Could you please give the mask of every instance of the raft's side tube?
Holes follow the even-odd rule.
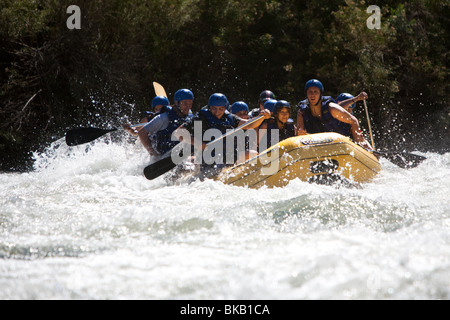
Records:
[[[320,133],[293,137],[280,142],[253,158],[222,172],[217,179],[227,184],[256,188],[264,186],[273,187],[282,187],[286,185],[292,180],[297,178],[304,181],[316,179],[320,176],[340,176],[353,182],[360,183],[370,181],[381,169],[378,159],[371,153],[356,144],[346,137],[336,133]]]

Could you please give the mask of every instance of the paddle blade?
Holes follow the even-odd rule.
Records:
[[[152,180],[160,176],[174,168],[177,165],[173,162],[171,157],[167,157],[147,166],[144,170],[144,175],[148,180]]]
[[[156,82],[153,82],[154,90],[156,95],[159,96],[163,96],[167,98],[167,95],[163,86]]]
[[[67,131],[65,138],[66,138],[66,144],[69,146],[74,146],[90,142],[111,131],[115,131],[118,129],[108,129],[88,128],[78,128]]]
[[[405,169],[414,168],[416,167],[425,160],[426,160],[426,157],[410,153],[402,152],[374,152],[384,157],[390,161],[394,164],[400,167]]]

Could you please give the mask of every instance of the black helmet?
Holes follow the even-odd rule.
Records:
[[[263,103],[269,99],[276,99],[276,98],[273,92],[269,90],[264,90],[266,91],[261,92],[259,98],[259,102],[262,103]]]

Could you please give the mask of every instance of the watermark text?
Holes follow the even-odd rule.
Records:
[[[253,129],[244,130],[228,131],[225,138],[219,129],[209,129],[204,132],[202,130],[202,122],[197,120],[194,124],[194,164],[205,164],[209,165],[220,164],[226,164],[231,165],[235,163],[237,159],[244,159],[252,154],[257,154],[256,150],[264,150],[271,146],[276,145],[279,141],[279,129],[270,129],[270,143],[267,129],[261,129],[257,131]],[[273,175],[279,170],[279,148],[274,148],[267,152],[263,152],[259,154],[258,159],[261,165],[261,174],[266,175]],[[186,155],[191,153],[191,143],[181,143],[174,148],[171,153],[171,157],[174,164],[180,164],[186,159]],[[191,133],[185,129],[178,129],[171,137],[172,141],[176,141],[191,142]],[[202,148],[203,141],[208,142],[206,148]]]
[[[76,29],[81,29],[81,11],[79,6],[75,5],[71,5],[67,8],[66,12],[67,14],[71,14],[66,21],[66,24],[67,28],[71,30]]]
[[[375,5],[370,5],[367,9],[367,13],[371,13],[371,16],[367,19],[366,23],[368,28],[372,30],[373,29],[380,29],[381,27],[381,11],[379,6]]]

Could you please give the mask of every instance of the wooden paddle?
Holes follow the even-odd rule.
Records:
[[[155,90],[156,96],[163,96],[167,98],[167,95],[163,86],[156,82],[153,82],[154,92]]]
[[[371,139],[372,148],[375,149],[375,147],[373,137],[371,126],[370,119],[366,102],[367,101],[363,100],[366,114],[368,125],[368,127]]]
[[[90,142],[110,132],[121,130],[126,130],[122,128],[101,129],[99,128],[85,127],[81,128],[72,129],[66,132],[65,140],[68,146],[74,146]],[[138,124],[132,125],[129,127],[137,127],[146,125],[148,123],[142,123]]]

